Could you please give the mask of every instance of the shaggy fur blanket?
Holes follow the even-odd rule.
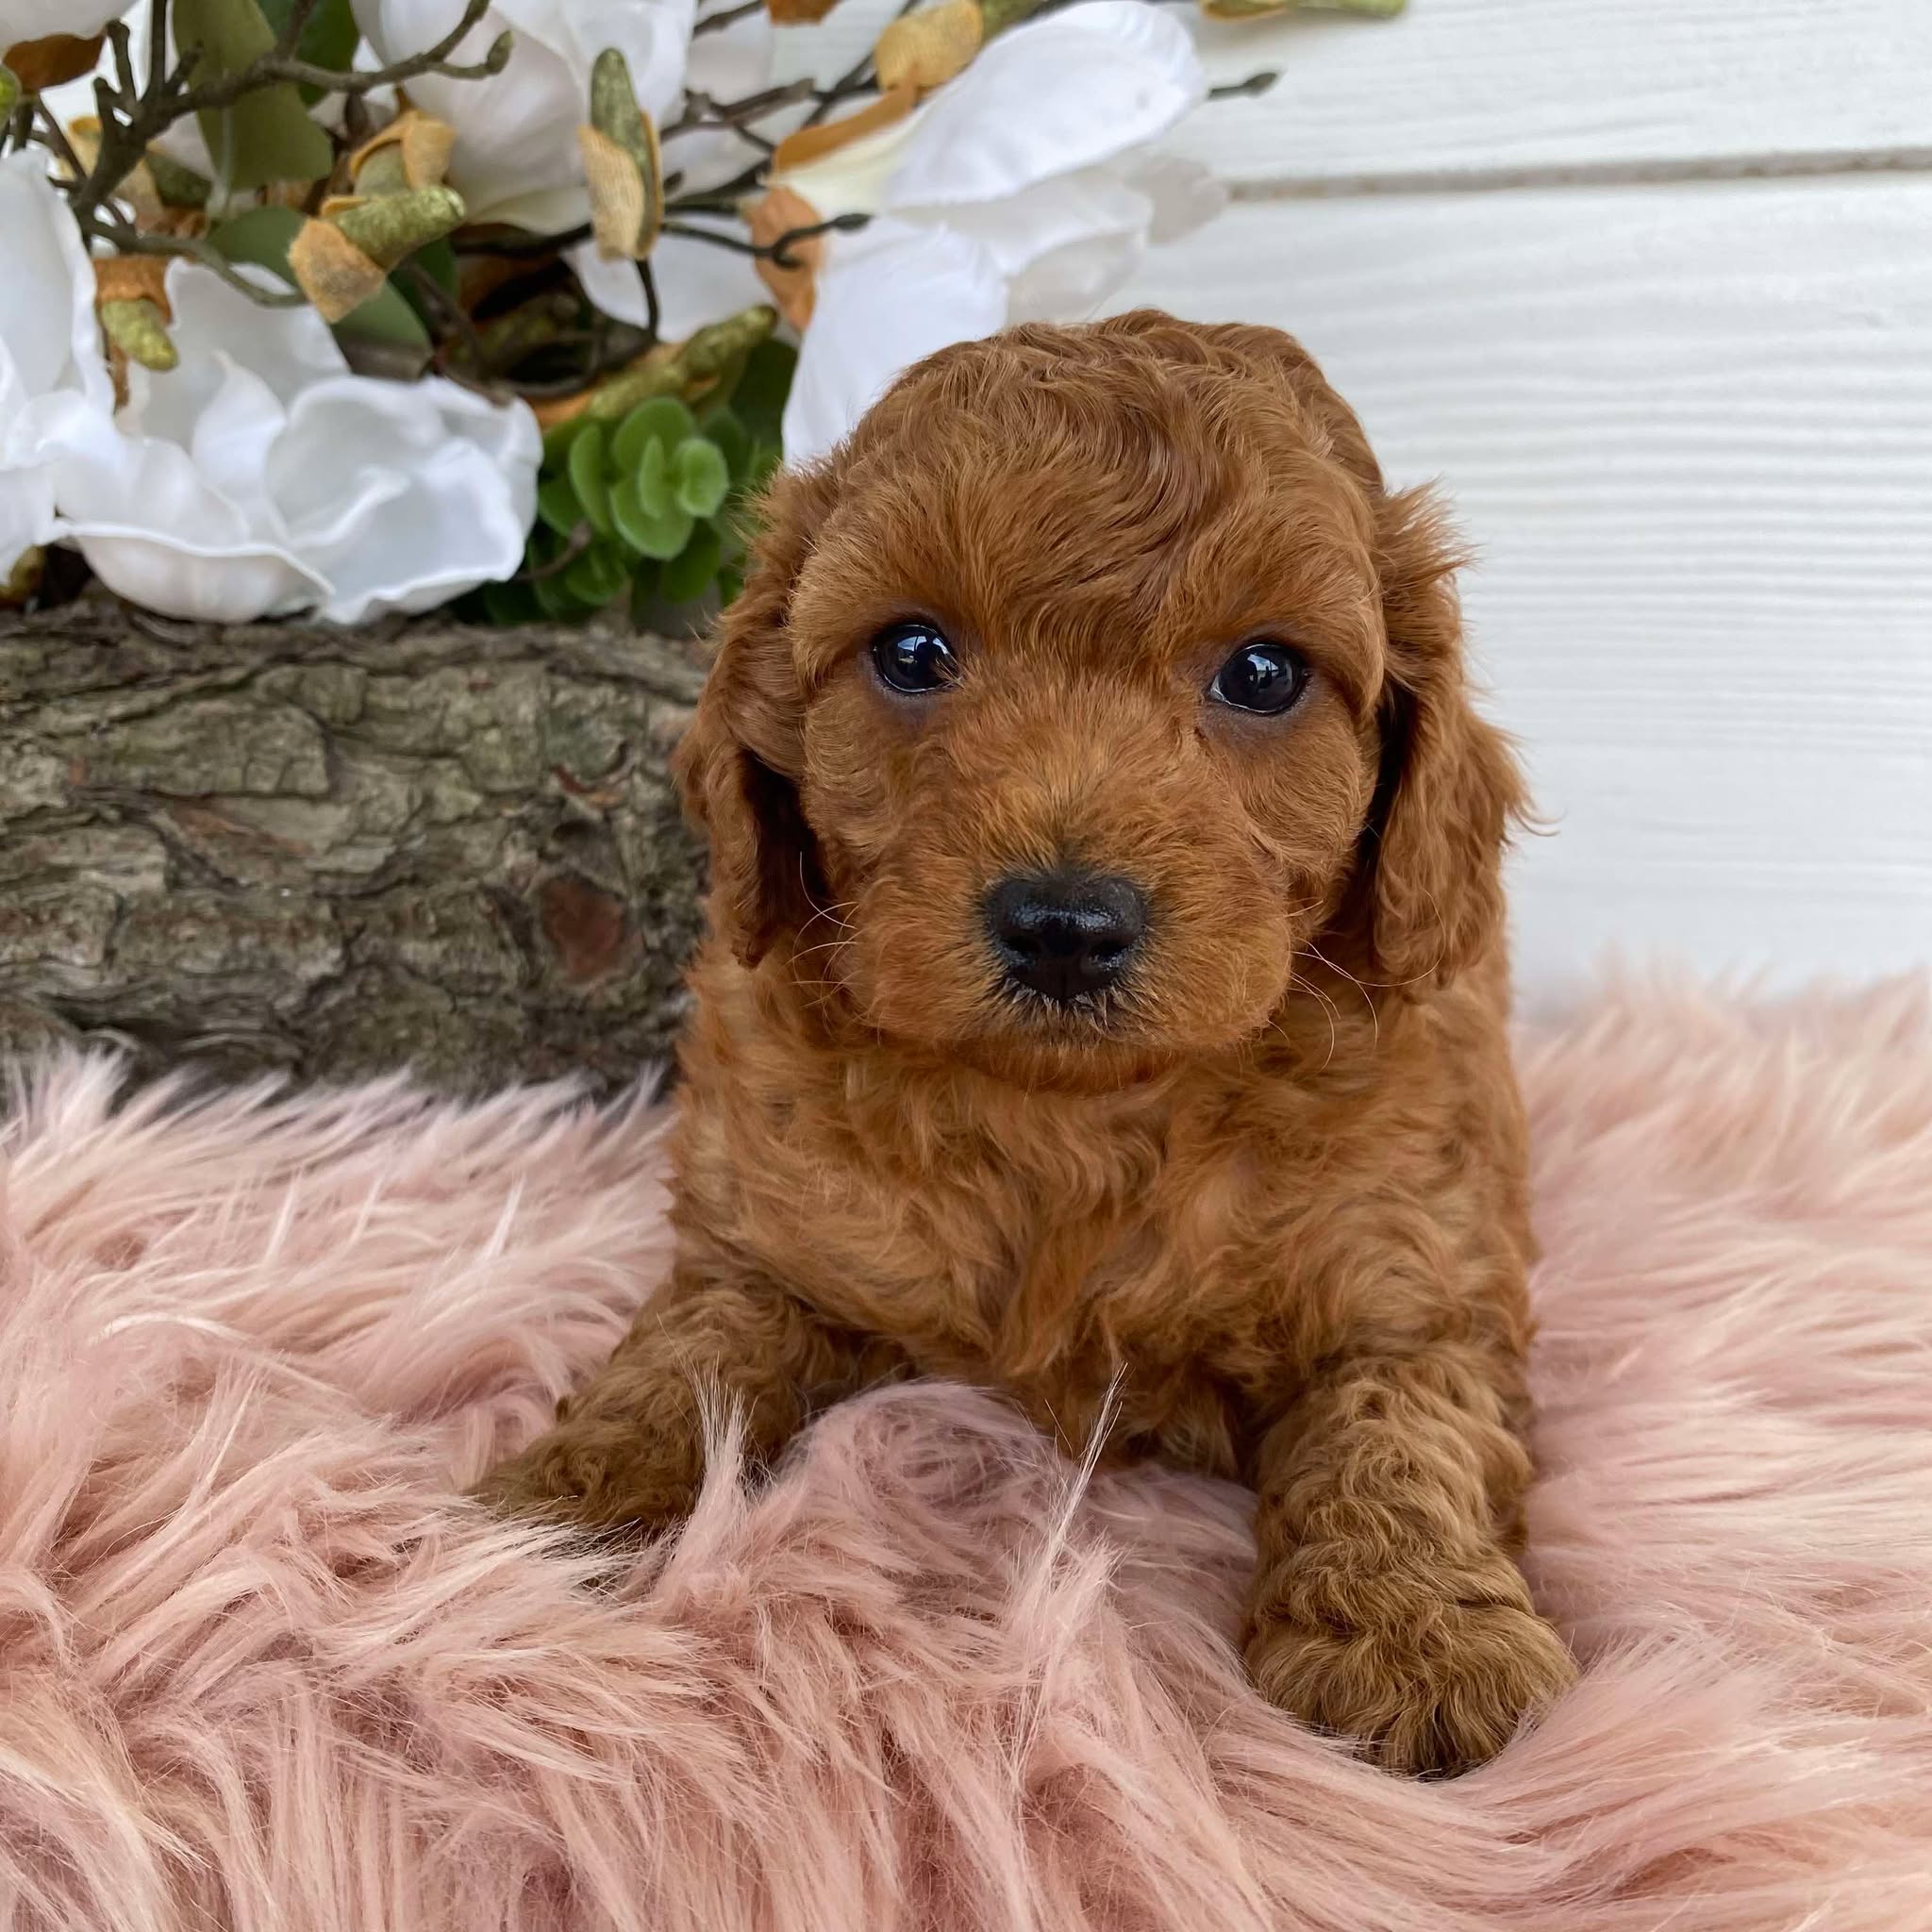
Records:
[[[764,1487],[744,1488],[725,1456],[687,1533],[613,1574],[538,1533],[488,1522],[457,1492],[618,1336],[668,1254],[657,1124],[640,1108],[599,1113],[550,1091],[458,1109],[387,1086],[331,1095],[119,1093],[109,1065],[68,1059],[37,1074],[0,1123],[0,1926],[116,1932],[546,1932],[562,1927],[691,1932],[1907,1932],[1932,1924],[1932,1011],[1917,987],[1753,1008],[1730,997],[1626,986],[1563,1032],[1524,1037],[1541,1218],[1541,1486],[1533,1509],[1534,1581],[1588,1667],[1578,1690],[1492,1765],[1458,1782],[1419,1786],[1367,1770],[1258,1701],[1229,1642],[1250,1542],[1241,1491],[1146,1469],[1086,1481],[991,1398],[949,1387],[887,1391],[832,1412]]]

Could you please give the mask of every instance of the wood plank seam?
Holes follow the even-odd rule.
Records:
[[[1231,199],[1244,203],[1452,194],[1535,190],[1635,187],[1760,179],[1825,178],[1860,175],[1932,173],[1932,146],[1908,145],[1895,148],[1652,158],[1576,163],[1437,169],[1315,176],[1302,175],[1231,180],[1226,183]]]

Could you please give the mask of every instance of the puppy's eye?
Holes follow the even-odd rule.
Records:
[[[1239,710],[1271,716],[1284,713],[1297,701],[1308,682],[1308,667],[1300,653],[1286,645],[1267,641],[1255,641],[1242,644],[1223,663],[1209,688],[1209,696]]]
[[[882,682],[893,691],[910,695],[927,695],[952,685],[958,674],[958,660],[941,631],[927,621],[913,620],[890,626],[874,640],[871,648],[873,662]]]

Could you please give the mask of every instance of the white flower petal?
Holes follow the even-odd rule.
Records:
[[[262,309],[203,268],[177,262],[168,279],[181,363],[167,374],[130,371],[130,402],[117,424],[99,411],[66,424],[52,472],[60,525],[109,588],[149,608],[176,616],[228,622],[318,607],[337,621],[358,622],[391,609],[423,610],[517,567],[533,513],[541,438],[525,405],[499,406],[438,378],[402,385],[353,375],[311,309]]]
[[[126,0],[0,0],[0,53],[18,43],[59,34],[86,40],[98,33],[123,13]]]
[[[977,242],[941,227],[919,228],[883,218],[857,236],[837,238],[819,279],[816,308],[803,344],[782,427],[786,459],[795,463],[822,457],[847,435],[864,413],[902,371],[941,347],[995,331],[1006,320],[1007,293],[997,267]]]
[[[769,12],[761,8],[724,27],[691,39],[684,84],[722,101],[743,98],[765,88],[772,78],[775,42],[774,29]]]
[[[662,341],[679,341],[702,326],[771,298],[747,256],[679,235],[663,235],[653,249],[651,262],[660,304],[659,328]],[[566,258],[591,302],[605,314],[641,328],[649,323],[648,308],[636,265],[627,258],[605,259],[591,241],[570,249]]]
[[[65,202],[47,176],[44,156],[29,150],[0,158],[0,231],[8,244],[8,271],[0,279],[0,576],[9,572],[23,551],[55,535],[53,462],[63,441],[91,419],[105,425],[113,406],[112,386],[103,356],[93,305],[94,275]]]
[[[772,182],[795,191],[827,220],[848,212],[875,212],[885,206],[890,187],[918,123],[917,117],[899,122],[833,151],[819,160],[773,175]]]
[[[533,511],[541,437],[526,406],[497,407],[439,378],[396,385],[350,375],[317,387],[299,399],[271,459],[269,486],[289,525],[291,549],[330,586],[323,613],[329,621],[354,625],[391,611],[422,612],[519,568]]]
[[[1228,187],[1202,163],[1183,157],[1159,152],[1135,158],[1123,172],[1124,184],[1149,197],[1154,210],[1147,240],[1158,246],[1179,241],[1223,213],[1229,202]]]
[[[168,271],[167,292],[174,318],[173,333],[184,356],[225,355],[261,381],[275,400],[285,405],[316,382],[346,372],[348,365],[325,323],[309,306],[265,308],[218,276],[191,263],[176,261]],[[240,272],[269,291],[285,292],[283,284],[267,270],[244,266]],[[148,384],[158,388],[160,379],[149,377]]]
[[[953,208],[936,220],[980,242],[1009,280],[1056,252],[1095,239],[1131,238],[1137,250],[1154,218],[1153,203],[1145,196],[1124,186],[1110,171],[1102,167],[1043,182],[999,202]],[[1071,319],[1082,312],[1076,306],[1062,319]]]
[[[54,501],[51,475],[45,466],[13,469],[0,464],[0,582],[8,576],[24,553],[47,540],[54,530]],[[0,408],[6,406],[5,394],[0,394]]]
[[[10,367],[19,380],[23,402],[68,390],[103,403],[111,397],[111,383],[102,353],[93,308],[94,278],[79,231],[47,173],[44,154],[28,149],[0,158],[0,232],[7,240],[7,270],[0,277],[0,367]]]
[[[639,105],[659,124],[667,120],[681,95],[695,11],[695,0],[497,0],[497,6],[515,27],[520,15],[551,15],[557,18],[558,27],[544,29],[546,35],[560,30],[586,76],[599,53],[609,48],[624,54]]]
[[[586,241],[566,251],[565,260],[575,275],[589,301],[603,313],[641,328],[648,325],[648,307],[636,263],[627,258],[606,258],[594,241]]]
[[[722,29],[691,40],[684,85],[716,100],[728,102],[758,92],[771,84],[774,41],[771,17],[762,8]],[[700,192],[716,187],[739,175],[758,156],[754,146],[724,127],[687,128],[665,142],[664,167],[682,176],[682,192]]]
[[[1160,138],[1206,97],[1208,81],[1187,28],[1168,11],[1136,0],[1085,0],[1064,11],[1027,23],[995,39],[964,73],[921,109],[884,197],[895,210],[999,199],[1052,176],[1088,168]]]
[[[681,236],[663,236],[653,250],[652,262],[661,306],[661,330],[665,340],[680,341],[701,326],[717,322],[752,305],[770,302],[770,292],[758,277],[750,257]]]
[[[74,542],[107,587],[143,608],[173,617],[235,623],[314,604],[327,586],[291,553],[266,498],[240,505],[211,487],[181,445],[159,438],[128,436],[104,419],[95,419],[71,436],[54,471],[63,536]]]

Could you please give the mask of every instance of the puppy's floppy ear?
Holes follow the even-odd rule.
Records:
[[[1377,791],[1363,850],[1370,946],[1382,978],[1392,984],[1448,980],[1500,940],[1505,917],[1501,862],[1511,822],[1524,814],[1527,794],[1506,738],[1474,710],[1468,687],[1454,573],[1460,561],[1425,491],[1382,497],[1377,504],[1378,558],[1390,661],[1380,721],[1382,747]]]
[[[1448,980],[1500,939],[1505,913],[1500,862],[1509,825],[1525,809],[1524,784],[1507,741],[1473,708],[1465,675],[1459,608],[1452,578],[1460,559],[1425,491],[1391,494],[1357,420],[1299,341],[1273,328],[1243,325],[1190,325],[1153,311],[1138,311],[1100,325],[1170,359],[1235,366],[1286,391],[1320,446],[1358,486],[1373,520],[1390,664],[1378,725],[1382,747],[1376,791],[1349,908],[1349,924],[1364,935],[1376,976],[1389,984]]]
[[[810,550],[813,534],[836,491],[828,474],[815,471],[775,477],[763,504],[763,526],[745,588],[721,620],[718,652],[694,715],[675,756],[675,769],[687,812],[709,841],[712,921],[743,963],[754,966],[784,937],[801,929],[826,898],[817,849],[800,802],[798,783],[803,768],[803,698],[787,627],[794,581]]]

